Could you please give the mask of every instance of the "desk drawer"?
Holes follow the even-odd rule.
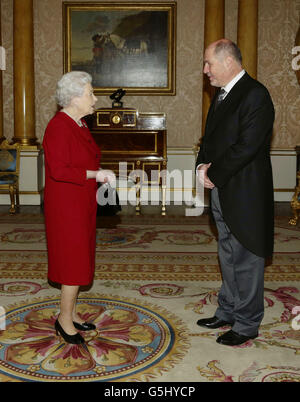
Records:
[[[129,157],[142,156],[163,156],[164,149],[162,136],[156,131],[127,131],[123,131],[115,132],[116,131],[104,132],[99,131],[97,132],[93,131],[92,134],[95,141],[100,148],[103,155],[107,154],[112,155],[120,155]]]

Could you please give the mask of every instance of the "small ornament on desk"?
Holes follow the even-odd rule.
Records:
[[[112,104],[112,108],[122,108],[123,106],[123,102],[121,102],[122,97],[126,94],[126,91],[121,88],[118,89],[110,95],[110,99],[114,100],[113,101]]]

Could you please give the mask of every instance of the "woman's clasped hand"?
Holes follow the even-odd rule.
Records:
[[[96,181],[102,183],[108,183],[112,186],[114,186],[116,182],[116,177],[113,171],[105,169],[100,169],[96,174]]]

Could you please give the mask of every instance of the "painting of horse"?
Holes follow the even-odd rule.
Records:
[[[78,2],[74,3],[64,2],[65,29],[64,60],[65,71],[83,70],[89,72],[93,78],[93,85],[98,93],[110,93],[117,88],[124,88],[127,93],[142,94],[175,94],[175,26],[176,2],[160,3],[151,3],[152,7],[147,7],[147,2],[139,3],[90,3],[86,4]]]

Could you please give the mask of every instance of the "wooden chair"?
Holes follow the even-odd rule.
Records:
[[[19,206],[19,179],[20,157],[20,146],[18,143],[10,145],[6,139],[0,145],[0,193],[9,193],[10,197],[11,206],[9,212],[11,214],[15,214],[16,210]]]

